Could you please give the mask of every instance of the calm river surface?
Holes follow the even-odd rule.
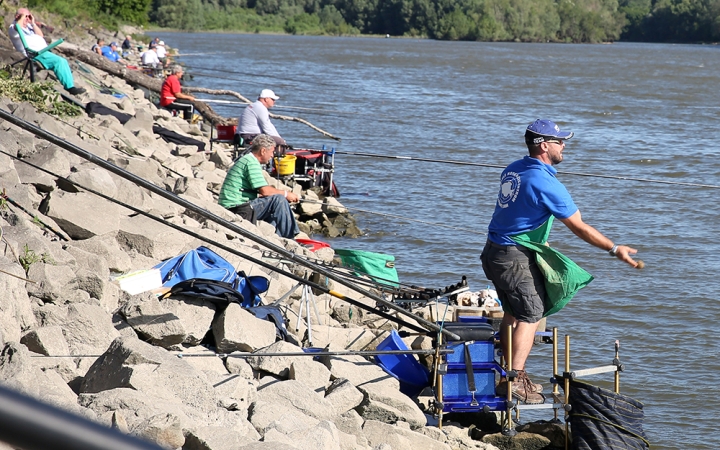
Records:
[[[276,109],[276,113],[300,116],[342,139],[339,144],[298,123],[274,121],[281,134],[295,147],[335,146],[338,150],[504,165],[527,154],[523,141],[524,128],[536,118],[550,118],[577,135],[566,147],[559,177],[569,189],[586,220],[615,241],[636,247],[647,268],[637,271],[573,236],[557,221],[550,242],[593,274],[596,279],[548,323],[572,338],[572,369],[612,364],[614,340],[619,340],[626,369],[621,378],[621,391],[645,403],[645,429],[655,449],[720,449],[717,427],[720,416],[720,391],[717,330],[720,256],[718,204],[720,189],[573,175],[569,172],[720,186],[718,151],[720,144],[720,48],[714,46],[631,44],[585,45],[441,42],[429,40],[158,33],[160,37],[186,55],[178,58],[195,78],[188,85],[235,90],[254,100],[262,88],[272,88],[281,98],[277,105],[321,109],[325,112]],[[478,261],[499,186],[499,168],[337,155],[336,178],[345,206],[403,218],[356,212],[365,237],[331,241],[333,246],[394,254],[401,282],[441,288],[467,275],[473,291],[488,285]],[[549,378],[551,371],[551,346],[536,347],[528,367],[534,378]],[[237,117],[242,110],[235,105],[216,106],[222,116]],[[612,376],[606,374],[588,379],[609,388]],[[401,218],[452,225],[447,228]]]

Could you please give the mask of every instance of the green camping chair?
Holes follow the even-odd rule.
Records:
[[[15,24],[16,29],[20,37],[27,56],[24,58],[12,64],[13,65],[26,61],[23,71],[23,76],[29,69],[31,82],[35,82],[35,75],[36,71],[35,67],[35,63],[39,64],[44,69],[46,69],[42,63],[36,59],[39,56],[52,49],[63,42],[64,42],[64,39],[58,39],[39,51],[32,50],[28,47],[22,30],[18,24]]]

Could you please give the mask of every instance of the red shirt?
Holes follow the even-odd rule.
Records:
[[[175,94],[181,91],[181,87],[179,79],[176,75],[172,74],[167,77],[162,86],[161,90],[160,101],[160,105],[164,107],[172,103],[176,100]]]

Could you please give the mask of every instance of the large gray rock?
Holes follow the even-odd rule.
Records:
[[[177,316],[163,308],[156,296],[150,293],[134,295],[120,310],[127,322],[137,333],[140,338],[152,344],[166,348],[184,342],[186,334],[181,322]]]
[[[164,448],[171,449],[176,449],[182,447],[185,442],[180,418],[174,414],[170,413],[162,413],[148,418],[131,431],[131,433],[151,442],[153,442]]]
[[[117,195],[118,188],[108,171],[93,165],[82,165],[74,172],[67,176],[67,179],[85,188],[91,189],[107,196],[113,198]],[[61,185],[62,188],[70,192],[78,192],[78,186],[74,187],[74,190],[70,190],[70,186]]]
[[[159,300],[164,309],[175,315],[179,320],[186,334],[183,343],[190,345],[199,345],[211,327],[216,309],[215,303],[199,299],[188,297],[171,297]]]
[[[65,356],[71,354],[66,340],[63,334],[62,327],[55,325],[54,326],[40,327],[33,330],[25,334],[20,341],[23,344],[31,351],[40,354],[48,356]]]
[[[162,176],[163,172],[162,168],[158,162],[152,159],[142,160],[119,156],[112,156],[108,161],[119,167],[137,176],[158,186],[162,186]]]
[[[341,443],[339,433],[337,429],[333,423],[329,421],[322,421],[313,427],[308,429],[296,431],[288,434],[284,434],[275,429],[270,430],[264,435],[263,442],[275,442],[289,445],[293,445],[300,450],[335,450],[341,448]]]
[[[346,378],[364,394],[364,400],[357,410],[365,420],[378,420],[382,422],[393,423],[399,421],[408,422],[412,428],[418,428],[426,424],[426,419],[424,414],[410,398],[400,392],[399,383],[396,379],[389,375],[381,368],[359,356],[349,356],[345,357],[326,357],[323,361],[331,371],[333,378]]]
[[[222,314],[213,323],[213,333],[218,351],[225,353],[230,353],[234,351],[249,351],[268,346],[276,340],[276,331],[275,326],[272,322],[265,320],[260,320],[237,304],[231,302]]]
[[[302,359],[308,359],[312,362],[312,357],[300,356],[250,356],[246,360],[254,370],[261,370],[278,376],[283,378],[287,378],[289,374],[291,364]],[[267,353],[298,353],[303,352],[302,348],[296,345],[283,341],[279,341],[260,349],[256,352],[260,354]]]
[[[74,241],[72,247],[76,247],[88,253],[94,254],[106,261],[108,269],[114,272],[123,273],[130,271],[133,266],[130,257],[120,247],[115,238],[115,233],[111,233],[81,241]]]
[[[318,424],[319,420],[308,415],[295,408],[283,408],[273,402],[269,402],[259,399],[251,405],[249,412],[249,419],[252,424],[259,433],[264,435],[269,429],[276,429],[282,433],[287,434],[292,432],[309,428]]]
[[[166,226],[144,216],[138,215],[122,219],[119,223],[119,230],[116,238],[119,244],[126,250],[134,250],[141,254],[158,260],[162,260],[179,255],[193,248],[192,243],[195,239],[186,234]]]
[[[67,409],[78,411],[76,395],[59,375],[51,370],[44,371],[35,365],[30,352],[23,346],[16,343],[7,343],[0,353],[0,380],[5,387],[18,391],[48,403]]]
[[[45,143],[38,151],[26,158],[27,161],[59,176],[65,177],[70,174],[70,163],[68,157],[67,152],[52,144]],[[15,165],[19,178],[23,184],[32,184],[42,192],[49,192],[55,188],[55,177],[32,167],[27,164],[20,163]]]
[[[78,301],[84,301],[83,297],[78,295],[76,291],[76,287],[70,284],[76,278],[74,272],[70,267],[63,265],[58,265],[53,262],[46,263],[38,261],[29,266],[28,277],[36,283],[28,283],[27,293],[46,302],[60,303]]]
[[[288,380],[271,384],[264,387],[258,391],[258,399],[286,408],[291,407],[296,409],[304,414],[319,420],[329,420],[335,417],[335,413],[330,402],[304,384],[295,380]]]
[[[118,206],[92,194],[83,192],[77,193],[69,193],[61,191],[52,193],[47,209],[41,211],[55,221],[71,238],[80,240],[90,238],[94,236],[117,231],[119,223],[120,211]],[[97,213],[102,210],[102,214]]]
[[[0,270],[7,272],[0,277],[0,312],[0,342],[11,341],[16,342],[20,340],[22,332],[35,326],[36,322],[25,286],[33,283],[27,283],[23,280],[26,276],[19,264],[4,257],[0,257]]]
[[[190,430],[186,434],[185,444],[183,446],[183,450],[231,450],[240,448],[243,446],[257,441],[253,436],[240,433],[236,431],[218,427],[202,427]]]
[[[167,400],[178,399],[188,406],[206,412],[214,411],[217,407],[218,400],[212,388],[205,380],[203,376],[187,363],[159,348],[132,338],[116,338],[106,352],[91,366],[81,386],[81,393],[93,393],[115,388],[128,387]]]
[[[506,436],[501,433],[497,433],[485,435],[482,439],[483,442],[504,450],[539,450],[549,447],[551,440],[538,434],[534,434],[526,432],[520,432],[513,436]]]
[[[393,450],[415,450],[419,449],[428,450],[451,450],[450,446],[432,439],[420,433],[397,426],[390,425],[386,423],[374,420],[366,420],[364,425],[363,430],[368,440],[368,444],[372,447],[382,444],[389,444]]]
[[[329,401],[336,415],[339,416],[355,408],[361,404],[364,398],[363,392],[361,392],[347,380],[342,378],[334,380],[330,387],[329,386],[326,392],[325,399]]]

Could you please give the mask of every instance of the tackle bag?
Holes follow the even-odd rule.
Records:
[[[179,296],[184,296],[202,299],[221,305],[226,305],[229,303],[237,303],[246,308],[251,308],[260,305],[261,299],[259,294],[264,293],[269,288],[269,282],[267,278],[260,276],[252,276],[248,277],[244,272],[239,272],[234,283],[229,283],[210,279],[194,278],[178,282],[173,285],[170,291],[162,297]]]
[[[178,256],[165,261],[153,267],[160,270],[161,274],[161,278],[164,287],[171,287],[182,281],[198,278],[203,279],[220,281],[233,284],[237,278],[237,274],[234,266],[216,253],[204,246],[200,247]]]

